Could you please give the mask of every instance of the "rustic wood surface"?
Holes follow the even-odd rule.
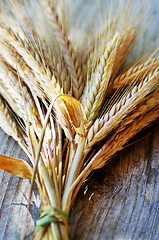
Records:
[[[159,132],[158,121],[153,126],[143,133],[143,139],[131,145],[120,153],[107,165],[103,169],[96,171],[93,175],[85,184],[79,193],[72,209],[69,221],[69,234],[71,240],[102,240],[106,239],[121,240],[155,240],[159,239],[159,176],[158,172],[159,160]],[[30,184],[30,180],[22,179],[0,170],[0,240],[20,240],[27,211],[27,206]],[[20,158],[27,160],[27,157],[17,144],[0,129],[0,154],[3,154]],[[27,239],[30,240],[34,229],[34,225],[39,215],[39,203],[37,189],[35,188],[34,193],[34,197],[28,217]],[[159,41],[158,21],[156,21],[148,34],[153,46],[157,45]],[[152,0],[152,9],[150,12],[156,19],[159,12],[159,0]],[[76,0],[77,3],[84,4],[83,0],[81,2]],[[87,11],[89,5],[86,4]],[[144,46],[140,51],[144,50]]]

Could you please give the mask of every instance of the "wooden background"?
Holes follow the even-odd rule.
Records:
[[[84,187],[81,189],[73,206],[69,221],[69,234],[71,240],[102,240],[106,239],[121,240],[159,240],[159,176],[158,172],[159,162],[159,121],[152,126],[136,138],[141,139],[116,155],[112,161],[102,169],[95,172],[91,178],[86,182]],[[19,240],[22,234],[23,228],[23,224],[25,220],[27,201],[30,185],[30,180],[22,179],[0,170],[0,240]],[[156,46],[159,42],[158,20],[159,6],[159,0],[152,0],[152,7],[148,15],[154,16],[155,21],[153,20],[151,26],[147,32],[140,48],[141,51],[145,51],[145,44],[148,49]],[[27,157],[17,144],[0,129],[0,153],[7,155],[21,158],[27,160]],[[39,215],[39,203],[37,189],[35,188],[34,193],[34,197],[28,217],[27,239],[30,240],[34,229],[34,225]],[[85,6],[85,11],[95,8],[94,1],[75,1],[78,10],[78,6]]]

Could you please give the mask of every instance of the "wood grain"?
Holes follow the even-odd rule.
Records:
[[[30,181],[26,179],[19,178],[1,170],[0,171],[0,239],[16,240],[20,239],[23,231],[23,226],[25,221],[25,217],[27,212],[27,208],[28,198],[30,186]],[[5,155],[12,156],[26,160],[29,160],[25,154],[18,145],[13,139],[9,137],[0,129],[0,153]],[[31,239],[34,229],[35,222],[39,215],[39,209],[37,206],[37,201],[34,196],[31,206],[30,212],[28,215],[28,222],[27,239]],[[35,188],[34,195],[37,194],[37,190]]]

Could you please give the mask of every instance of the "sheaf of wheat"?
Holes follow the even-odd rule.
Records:
[[[67,14],[68,9],[62,1],[46,0],[23,1],[13,0],[8,0],[7,3],[1,1],[0,30],[0,127],[9,135],[19,143],[30,159],[30,165],[22,160],[0,155],[0,168],[18,176],[31,179],[31,187],[28,208],[30,203],[34,181],[37,184],[41,200],[41,216],[37,221],[33,239],[68,239],[68,220],[70,209],[83,182],[93,170],[103,167],[110,158],[124,147],[126,142],[142,129],[159,117],[159,58],[155,52],[149,58],[145,57],[127,70],[121,70],[122,66],[137,40],[142,30],[140,26],[145,6],[140,7],[134,16],[131,1],[121,1],[112,12],[112,17],[108,13],[107,22],[103,20],[102,25],[88,34],[87,39],[83,35],[83,41],[78,37],[79,42],[75,41],[75,36],[70,27]],[[21,238],[25,237],[26,228]]]

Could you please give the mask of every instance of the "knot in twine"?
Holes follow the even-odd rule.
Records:
[[[39,218],[36,222],[36,226],[39,227],[47,227],[45,226],[53,222],[57,223],[61,223],[62,224],[68,229],[68,225],[67,221],[68,219],[68,215],[66,214],[61,210],[57,208],[51,208],[47,210],[43,211]]]

